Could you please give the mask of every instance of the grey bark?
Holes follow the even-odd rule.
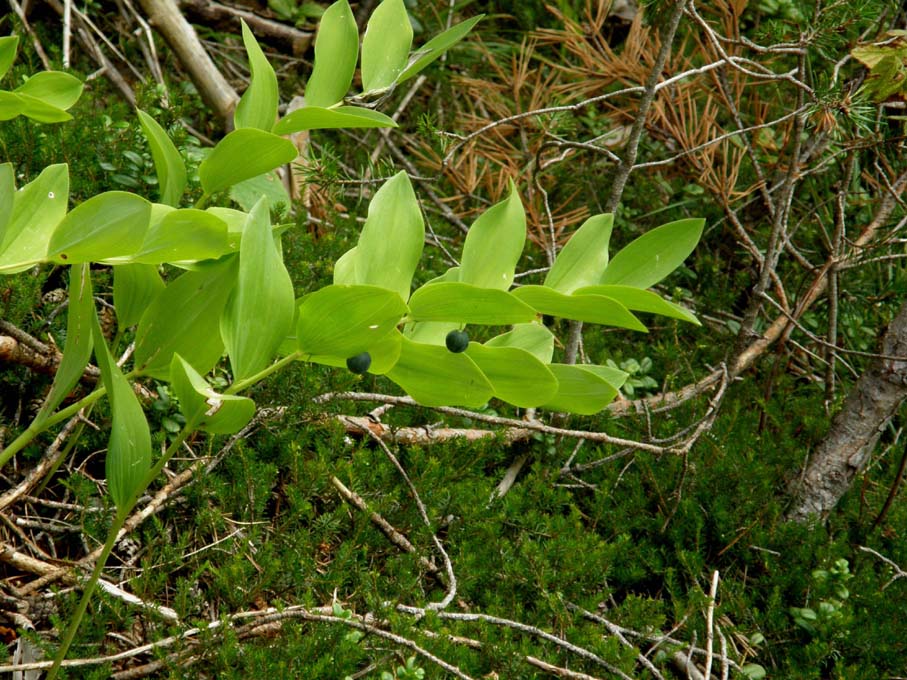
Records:
[[[793,493],[793,503],[787,514],[787,520],[803,522],[818,518],[824,519],[847,491],[855,477],[867,464],[882,432],[907,396],[907,302],[900,309],[883,336],[880,353],[849,393],[839,413],[835,416],[829,432],[811,456],[807,466]]]

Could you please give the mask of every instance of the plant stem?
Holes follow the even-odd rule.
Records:
[[[305,356],[303,352],[297,350],[291,354],[282,358],[261,371],[247,378],[233,383],[225,392],[225,394],[233,395],[243,390],[260,381],[289,364]]]
[[[207,204],[211,197],[210,194],[204,193],[195,204],[193,207],[200,210],[204,208]]]

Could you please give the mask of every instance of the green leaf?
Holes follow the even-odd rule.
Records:
[[[320,22],[315,41],[315,57],[313,70],[305,89],[306,104],[310,106],[329,107],[341,101],[349,90],[357,63],[359,38],[357,25],[347,0],[338,0],[326,10]]]
[[[558,390],[558,383],[552,372],[541,361],[528,351],[513,347],[491,346],[472,342],[465,352],[476,364],[494,388],[494,396],[508,403],[525,408],[537,407],[553,398]]]
[[[15,35],[0,37],[0,78],[3,78],[7,73],[15,60],[16,56],[19,38]]]
[[[371,357],[371,363],[367,372],[375,375],[383,375],[390,371],[396,364],[400,356],[403,336],[398,332],[391,332],[368,347],[367,351]],[[348,356],[312,355],[306,358],[309,361],[341,368],[346,368],[346,360]]]
[[[12,213],[16,192],[14,170],[12,163],[2,163],[0,166],[0,243],[2,243],[7,226]]]
[[[158,264],[167,262],[190,261],[209,259],[215,259],[229,252],[227,224],[213,214],[201,210],[191,209],[178,209],[167,213],[161,220],[153,221],[138,252],[131,258],[134,262],[146,264]]]
[[[589,367],[584,365],[551,364],[549,368],[558,382],[558,390],[555,396],[543,405],[548,409],[585,415],[591,415],[599,412],[618,395],[618,389]]]
[[[31,76],[26,82],[14,90],[16,94],[30,96],[56,109],[66,110],[72,107],[78,100],[83,90],[83,83],[77,78],[67,73],[55,71],[44,71]]]
[[[700,239],[705,223],[705,219],[695,218],[688,218],[659,226],[631,242],[613,257],[602,277],[600,283],[605,284],[629,286],[646,289],[659,282],[676,269],[691,253]]]
[[[452,330],[456,330],[460,329],[462,324],[458,322],[429,322],[411,322],[406,324],[404,328],[404,336],[414,342],[444,346],[446,346],[446,336]]]
[[[383,288],[362,285],[348,286],[330,285],[304,297],[300,303],[297,327],[297,340],[301,351],[307,354],[349,357],[367,350],[392,331],[406,312],[406,306],[398,294]]]
[[[141,406],[129,382],[120,371],[109,351],[96,317],[93,315],[93,336],[96,358],[107,393],[112,413],[112,421],[106,459],[106,474],[109,492],[118,509],[122,512],[134,496],[141,492],[151,467],[151,439],[148,424]]]
[[[564,295],[545,286],[523,286],[513,290],[512,294],[541,313],[569,319],[618,327],[647,332],[645,326],[619,302],[608,297],[597,295]]]
[[[358,282],[356,272],[356,261],[358,249],[354,246],[340,257],[335,263],[333,271],[333,283],[337,285],[354,285]]]
[[[135,194],[117,191],[111,191],[95,196],[82,203],[64,217],[52,234],[48,247],[48,259],[71,264],[81,262],[99,261],[133,254],[140,248],[149,226],[151,215],[151,203]]]
[[[17,95],[13,93],[4,91],[0,91],[0,121],[6,121],[11,120],[21,115],[25,107],[24,101]]]
[[[485,343],[485,347],[512,347],[522,349],[532,354],[544,364],[548,364],[552,361],[554,346],[554,336],[547,328],[539,323],[516,324],[511,331],[494,337]]]
[[[472,29],[485,15],[479,15],[468,20],[455,25],[438,35],[412,54],[408,64],[397,78],[397,85],[415,76],[466,36]]]
[[[45,123],[58,123],[72,120],[72,116],[64,110],[24,93],[14,93],[14,96],[18,97],[21,103],[20,114],[38,122]]]
[[[180,409],[187,422],[193,424],[199,429],[212,434],[234,434],[243,428],[252,418],[255,412],[255,404],[250,398],[217,393],[197,371],[178,354],[174,354],[170,369],[170,384],[180,404]]]
[[[119,328],[127,328],[138,323],[145,310],[158,294],[165,289],[165,285],[161,278],[156,265],[134,264],[124,264],[113,267],[113,298]]]
[[[384,0],[373,13],[368,23],[362,42],[361,73],[364,92],[380,90],[390,87],[407,64],[409,52],[412,45],[413,31],[403,0]]]
[[[284,135],[307,130],[346,128],[394,128],[398,127],[397,123],[391,118],[377,111],[353,106],[339,106],[335,108],[326,108],[307,105],[290,113],[280,120],[272,131],[276,134]]]
[[[572,236],[559,253],[544,282],[544,285],[568,295],[580,287],[593,285],[599,282],[608,264],[608,248],[613,225],[613,214],[601,214],[588,218]]]
[[[429,283],[415,291],[409,303],[411,318],[415,321],[451,321],[470,324],[499,325],[528,322],[535,320],[536,312],[532,307],[521,301],[506,291],[479,287],[463,283],[454,282]]]
[[[231,199],[247,211],[252,209],[256,202],[263,197],[267,197],[270,207],[279,213],[289,210],[291,200],[282,181],[276,172],[269,172],[249,179],[234,185],[230,189],[229,194]]]
[[[295,299],[293,285],[276,245],[271,229],[267,199],[262,198],[252,210],[244,229],[240,248],[238,280],[220,322],[220,329],[231,364],[235,381],[245,379],[267,367],[274,357],[281,343],[291,328],[295,312]]]
[[[294,160],[298,154],[296,147],[288,140],[271,133],[253,128],[240,128],[226,135],[215,147],[199,167],[199,177],[205,193],[210,195],[227,188],[242,181],[265,173]]]
[[[766,671],[764,667],[758,664],[750,663],[741,667],[740,672],[751,680],[760,680],[766,677]]]
[[[187,183],[187,174],[185,164],[179,152],[164,129],[149,115],[141,110],[136,110],[144,136],[148,142],[157,175],[161,202],[174,207],[178,207]]]
[[[409,395],[422,404],[430,406],[458,405],[475,408],[482,406],[493,396],[494,389],[485,376],[472,359],[464,353],[452,353],[444,347],[418,343],[403,338],[400,356],[394,367],[386,376],[404,389]]]
[[[594,285],[581,288],[575,291],[575,295],[585,295],[589,294],[605,296],[615,300],[628,309],[634,311],[658,314],[662,316],[679,319],[697,325],[701,325],[695,315],[679,305],[662,298],[654,292],[629,286],[607,285]]]
[[[394,291],[405,301],[409,298],[411,281],[423,249],[424,239],[424,226],[420,208],[409,179],[405,172],[400,172],[384,184],[373,197],[369,206],[367,219],[359,238],[355,260],[356,283],[381,287]]]
[[[178,353],[202,374],[207,373],[221,357],[224,347],[219,328],[219,321],[228,297],[235,283],[237,260],[235,255],[192,271],[188,271],[169,283],[152,301],[140,319],[136,333],[135,366],[138,373],[167,380],[173,355]]]
[[[28,268],[46,257],[48,241],[51,235],[66,213],[69,187],[68,167],[63,163],[46,167],[35,180],[21,188],[15,195],[11,214],[4,230],[0,235],[0,273],[14,273]]]
[[[63,401],[80,379],[90,359],[93,346],[92,329],[95,317],[95,312],[89,265],[84,264],[70,267],[69,295],[66,334],[66,342],[62,358],[56,372],[51,389],[44,401],[41,410],[35,418],[35,423],[44,421]]]
[[[477,286],[506,290],[512,285],[516,265],[521,255],[526,236],[526,221],[524,209],[515,188],[511,182],[511,191],[508,198],[485,211],[472,225],[465,239],[459,273],[459,281]]]
[[[277,116],[279,95],[277,79],[273,69],[245,21],[241,19],[243,42],[248,56],[251,75],[249,85],[237,104],[234,115],[235,128],[249,127],[269,131],[273,128]]]

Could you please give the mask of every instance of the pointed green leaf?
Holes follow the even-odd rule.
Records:
[[[429,321],[423,322],[407,323],[404,328],[404,334],[409,340],[419,343],[446,346],[446,337],[451,330],[457,330],[461,328],[462,324],[458,322],[436,322]]]
[[[545,407],[551,410],[574,413],[585,415],[592,415],[600,411],[617,396],[618,390],[601,376],[582,365],[551,364],[549,367],[558,382],[558,390],[555,396],[546,403]]]
[[[512,294],[535,309],[539,313],[575,320],[618,327],[647,332],[645,326],[619,302],[608,297],[597,295],[565,295],[545,286],[523,286],[513,290]]]
[[[413,30],[403,0],[384,0],[373,13],[368,23],[362,43],[361,71],[363,88],[365,92],[380,90],[390,87],[407,64],[413,37]]]
[[[13,91],[17,94],[33,97],[52,107],[63,110],[69,109],[78,101],[83,89],[83,83],[77,78],[67,73],[55,71],[44,71],[31,76],[26,82]]]
[[[0,37],[0,78],[3,78],[7,73],[15,60],[19,38],[15,35]]]
[[[487,346],[472,342],[465,352],[479,367],[493,387],[495,397],[519,407],[529,408],[539,406],[553,398],[558,390],[558,382],[550,370],[531,353],[519,348]]]
[[[109,351],[95,315],[93,323],[93,337],[96,358],[107,393],[112,413],[112,421],[106,459],[106,474],[109,492],[119,510],[123,510],[134,496],[141,492],[151,467],[151,439],[148,424],[141,406],[129,382],[120,371]]]
[[[15,195],[11,215],[0,238],[0,273],[14,273],[28,268],[46,257],[48,241],[51,235],[66,213],[69,187],[68,167],[63,163],[46,167],[35,180],[21,188]]]
[[[477,286],[506,290],[512,285],[516,265],[522,252],[526,236],[526,221],[524,209],[515,188],[511,182],[511,191],[508,198],[485,211],[474,223],[469,230],[464,243],[459,275],[459,281]]]
[[[374,375],[383,375],[390,371],[396,364],[400,356],[403,336],[399,332],[393,331],[369,346],[367,350],[371,358],[371,363],[367,372]],[[311,355],[306,360],[313,362],[342,368],[346,368],[346,361],[349,356]]]
[[[485,15],[479,15],[468,20],[455,25],[438,35],[412,54],[408,64],[396,79],[397,85],[413,77],[423,70],[458,42],[463,39]]]
[[[292,142],[274,134],[253,128],[240,128],[223,137],[199,167],[199,176],[204,191],[209,195],[225,189],[244,180],[260,175],[293,161],[297,157],[298,151]]]
[[[485,347],[513,347],[525,350],[532,354],[544,364],[549,364],[552,360],[554,348],[554,336],[547,328],[539,323],[516,324],[511,331],[497,336],[485,342]]]
[[[251,376],[267,367],[274,357],[281,343],[292,327],[295,299],[292,281],[275,244],[269,218],[269,207],[266,199],[261,199],[251,211],[243,233],[240,247],[238,280],[221,318],[220,329],[233,371],[234,380],[241,380]]]
[[[187,183],[187,174],[185,164],[179,152],[164,129],[149,115],[141,110],[136,110],[143,133],[149,145],[157,176],[161,202],[174,207],[178,207]]]
[[[331,109],[307,105],[288,114],[277,123],[273,130],[275,134],[284,135],[309,130],[343,128],[347,129],[360,128],[395,128],[399,125],[391,118],[377,111],[353,106],[339,106]]]
[[[255,404],[251,399],[233,395],[218,394],[197,371],[178,354],[174,354],[170,370],[170,384],[180,403],[180,409],[187,422],[195,425],[198,429],[214,434],[234,434],[243,428],[252,418],[255,412]]]
[[[167,380],[173,355],[178,353],[201,373],[207,373],[221,357],[224,347],[219,328],[219,321],[228,297],[235,283],[237,262],[237,256],[232,256],[185,273],[168,283],[165,289],[154,298],[140,319],[136,333],[135,366],[140,373]]]
[[[158,272],[158,267],[154,265],[136,264],[124,264],[113,267],[113,295],[118,324],[120,328],[127,328],[138,323],[145,310],[159,293],[166,287]]]
[[[130,259],[135,262],[146,264],[158,264],[168,262],[193,261],[218,258],[229,252],[227,224],[211,213],[194,209],[178,209],[170,212],[157,222],[153,221],[137,253]]]
[[[651,291],[629,286],[605,285],[595,285],[581,288],[575,291],[576,295],[584,295],[588,294],[606,296],[619,302],[629,310],[657,314],[667,317],[679,319],[697,325],[701,325],[696,316],[684,308],[663,298]]]
[[[26,105],[22,98],[12,92],[0,91],[0,121],[6,121],[11,120],[21,115]]]
[[[0,166],[0,243],[3,242],[7,226],[11,216],[16,193],[14,170],[12,163],[2,163]]]
[[[568,295],[580,287],[593,285],[599,282],[608,264],[608,247],[613,225],[613,214],[601,214],[589,218],[572,236],[559,253],[544,282],[544,285]]]
[[[529,322],[536,318],[536,310],[506,291],[480,287],[457,282],[428,283],[415,291],[409,303],[411,318],[415,321],[452,321],[469,324],[500,325]]]
[[[359,37],[356,22],[347,0],[338,0],[329,7],[322,16],[315,39],[315,57],[313,70],[305,89],[306,104],[310,106],[329,107],[341,101],[349,90],[357,63]]]
[[[99,261],[133,254],[140,248],[149,226],[151,215],[151,204],[146,200],[129,192],[111,191],[92,197],[67,214],[54,231],[48,245],[48,258],[58,262],[71,264],[81,262]]]
[[[331,285],[305,296],[300,303],[297,327],[297,338],[300,350],[306,354],[349,357],[367,350],[395,328],[406,311],[406,306],[397,294],[383,288],[362,285],[350,286]]]
[[[14,93],[21,103],[21,114],[35,121],[43,123],[60,123],[72,120],[72,116],[64,110],[35,97],[22,93]]]
[[[458,405],[475,408],[482,406],[493,396],[494,391],[490,383],[472,359],[464,353],[455,354],[443,347],[418,343],[402,338],[401,354],[394,368],[386,376],[396,383],[418,402],[430,406]]]
[[[275,170],[249,179],[232,186],[229,191],[230,198],[245,210],[250,210],[260,198],[267,197],[269,204],[274,211],[281,214],[285,213],[290,209],[291,199],[283,182]]]
[[[384,184],[374,196],[369,206],[367,219],[359,239],[355,264],[357,283],[382,287],[394,291],[405,301],[409,298],[411,280],[419,261],[424,243],[424,225],[420,209],[409,179],[405,172],[400,172]]]
[[[629,376],[628,373],[619,369],[603,365],[589,364],[581,364],[580,366],[583,370],[590,371],[607,382],[616,390],[620,390]]]
[[[356,272],[356,261],[358,248],[354,246],[340,257],[335,263],[333,273],[333,283],[337,285],[354,285],[358,283]]]
[[[689,218],[665,224],[644,234],[630,243],[613,257],[602,277],[600,283],[604,284],[629,286],[646,289],[659,282],[681,265],[693,250],[701,237],[706,220],[697,218]]]
[[[52,387],[35,419],[36,423],[45,420],[63,401],[80,379],[90,359],[93,346],[93,328],[95,312],[89,265],[83,264],[70,267],[69,297],[67,317],[66,342],[62,358],[56,372]]]
[[[277,116],[278,106],[278,85],[275,73],[245,21],[241,19],[243,42],[248,56],[251,75],[249,86],[243,94],[238,103],[234,114],[235,128],[249,127],[269,131],[273,128]]]

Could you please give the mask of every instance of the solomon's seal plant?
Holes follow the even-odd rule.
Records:
[[[66,165],[49,166],[27,185],[16,188],[12,163],[0,164],[0,273],[13,274],[43,263],[70,267],[66,346],[50,392],[32,424],[0,453],[2,466],[38,435],[106,396],[112,416],[106,463],[107,484],[117,511],[106,543],[58,653],[57,665],[64,657],[118,533],[138,499],[192,432],[236,433],[254,416],[255,404],[240,392],[296,361],[315,362],[388,377],[421,404],[481,407],[494,397],[517,406],[595,414],[616,397],[628,374],[608,366],[554,363],[554,336],[541,322],[542,314],[647,332],[636,313],[653,313],[698,324],[692,313],[648,290],[682,263],[700,238],[704,221],[688,218],[651,230],[609,259],[612,215],[591,216],[571,237],[540,284],[512,287],[526,237],[526,216],[516,189],[477,218],[465,239],[459,264],[412,292],[411,283],[421,257],[425,234],[422,213],[408,176],[401,171],[375,193],[357,245],[336,261],[333,284],[296,299],[281,248],[282,225],[271,225],[268,198],[262,197],[247,211],[209,204],[229,189],[296,159],[296,147],[281,135],[320,128],[396,126],[390,118],[359,103],[380,97],[421,70],[468,33],[478,18],[455,26],[411,53],[412,33],[402,0],[386,0],[375,11],[361,46],[362,93],[346,104],[359,55],[358,35],[349,4],[341,0],[326,10],[315,43],[315,67],[306,87],[306,106],[279,119],[276,75],[246,25],[242,27],[252,78],[235,111],[235,129],[218,142],[198,169],[203,195],[192,207],[181,206],[188,179],[184,162],[163,128],[144,112],[137,113],[154,161],[160,192],[158,203],[124,191],[107,191],[68,209],[69,170]],[[37,102],[59,109],[59,121],[81,92],[68,78],[37,75],[0,99],[3,114],[53,118]],[[185,423],[162,455],[154,457],[148,421],[130,382],[150,378],[169,384]],[[113,267],[113,301],[120,329],[134,328],[132,363],[120,368],[101,329],[93,298],[92,264]],[[98,388],[74,403],[60,409],[93,355],[102,375]],[[227,357],[233,383],[218,390],[206,376]],[[481,344],[461,330],[467,324],[497,327],[500,331]],[[0,40],[0,74],[9,67],[15,52],[15,38]]]

